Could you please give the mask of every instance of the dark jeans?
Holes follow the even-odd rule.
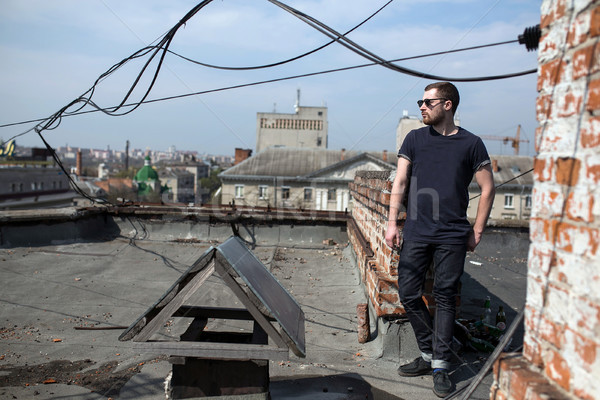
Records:
[[[399,296],[415,334],[419,348],[424,359],[432,362],[432,368],[449,368],[452,355],[451,348],[456,310],[456,297],[461,276],[463,272],[466,253],[466,244],[430,244],[411,241],[404,241],[401,249],[398,270]],[[433,260],[434,267],[434,287],[433,291],[436,307],[433,321],[422,298],[426,273]]]

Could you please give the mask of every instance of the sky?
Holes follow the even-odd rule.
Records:
[[[301,106],[328,106],[328,148],[364,151],[396,150],[396,127],[405,110],[411,115],[419,115],[416,101],[423,97],[423,88],[432,81],[396,72],[379,65],[363,66],[372,62],[335,42],[320,51],[286,64],[258,70],[225,70],[200,66],[168,52],[147,100],[154,100],[121,117],[94,112],[64,117],[55,129],[41,132],[50,145],[123,150],[128,139],[132,149],[166,150],[170,147],[210,154],[234,155],[235,148],[255,149],[257,112],[293,113],[298,91]],[[3,0],[0,15],[0,126],[49,117],[86,92],[110,68],[161,37],[200,1],[176,0]],[[540,0],[395,0],[346,37],[387,61],[513,40],[540,21]],[[267,65],[295,57],[331,42],[329,37],[267,0],[212,0],[177,31],[168,50],[202,63],[232,67]],[[534,155],[536,73],[514,78],[479,82],[455,82],[461,94],[458,116],[462,127],[481,136],[515,136],[519,124],[522,139],[520,155]],[[403,67],[447,78],[486,77],[536,69],[538,55],[517,42],[474,50],[396,62]],[[284,3],[344,34],[362,22],[390,0],[288,0]],[[149,57],[129,61],[97,83],[92,100],[101,108],[119,105]],[[0,127],[0,138],[6,141],[16,136],[16,145],[43,147],[42,139],[32,130],[36,123],[29,123]],[[158,63],[152,61],[127,103],[139,102],[148,86]],[[499,140],[484,139],[490,154],[514,154],[511,146]],[[230,87],[348,67],[359,68],[224,90]],[[208,91],[212,92],[167,100],[163,98]],[[80,111],[94,110],[89,104]]]

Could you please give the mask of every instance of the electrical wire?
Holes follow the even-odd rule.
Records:
[[[73,115],[79,115],[85,113],[100,111],[110,115],[126,115],[146,103],[166,100],[244,87],[290,79],[340,71],[374,65],[381,65],[390,69],[410,75],[429,79],[468,82],[503,79],[526,75],[537,72],[537,68],[509,74],[490,76],[463,78],[449,78],[424,73],[398,66],[394,62],[430,56],[439,55],[515,42],[526,43],[528,51],[535,47],[539,36],[539,25],[533,28],[527,28],[524,34],[519,36],[518,40],[501,42],[494,44],[469,47],[464,49],[452,50],[393,60],[385,60],[363,48],[346,38],[347,34],[353,31],[365,23],[393,1],[391,0],[366,19],[343,35],[315,19],[276,0],[268,1],[291,13],[332,39],[332,41],[316,49],[293,58],[276,63],[251,67],[230,67],[213,65],[194,60],[171,51],[168,48],[177,30],[202,8],[213,0],[206,0],[195,7],[159,40],[157,45],[148,46],[138,51],[131,56],[116,64],[99,77],[89,90],[73,102],[48,119],[39,119],[0,125],[0,128],[33,122],[48,121],[42,129],[53,129],[60,124],[62,116]],[[162,98],[151,101],[145,101],[156,81],[166,54],[170,53],[195,64],[218,69],[242,70],[266,68],[283,64],[310,55],[334,42],[339,42],[347,48],[372,61],[372,63],[363,65],[305,74],[212,90]],[[116,106],[101,108],[91,101],[96,85],[113,72],[131,60],[144,56],[154,50],[155,51],[146,63],[120,104]],[[151,83],[140,101],[133,103],[125,103],[135,88],[152,60],[162,48],[163,51]],[[95,110],[84,112],[78,112],[88,104],[93,106]],[[79,102],[83,103],[77,110],[67,111],[71,106]],[[133,107],[127,111],[117,114],[117,111],[124,107]],[[15,138],[30,132],[31,129],[11,138]]]
[[[495,186],[495,189],[499,188],[511,182],[512,181],[517,179],[525,175],[534,171],[534,170],[532,167],[531,169],[520,174],[502,183]],[[470,201],[477,198],[481,196],[481,193],[470,198],[469,201]]]
[[[339,72],[379,65],[376,61],[369,63],[314,72],[273,79],[254,82],[195,92],[142,101],[141,104],[148,104],[199,95],[248,87],[288,80]],[[443,55],[509,44],[518,43],[517,39],[493,43],[473,46],[452,50],[429,53],[425,54],[394,59],[389,62],[397,62]],[[47,119],[41,118],[0,125],[0,128],[8,127],[43,121]],[[233,69],[237,67],[212,66],[181,56],[176,53],[169,51],[173,54],[181,57],[193,63],[200,65],[206,65],[213,68],[226,69]],[[102,111],[98,106],[98,109],[69,113],[64,116],[71,116],[80,115]],[[33,128],[12,137],[9,140],[22,136],[30,132]],[[523,75],[537,72],[537,70],[524,71]],[[122,105],[125,107],[135,106],[135,103]],[[259,67],[247,67],[250,68],[261,68]],[[107,109],[114,108],[109,106]]]
[[[504,79],[523,75],[529,73],[537,72],[537,68],[533,70],[501,75],[477,77],[457,78],[444,77],[414,70],[400,66],[384,59],[354,42],[335,30],[312,17],[297,10],[277,0],[267,0],[270,2],[295,16],[315,29],[359,55],[373,62],[397,72],[421,78],[442,81],[467,82],[474,82]]]
[[[269,68],[286,64],[293,61],[300,59],[317,52],[327,47],[336,41],[332,40],[327,43],[307,52],[291,58],[274,63],[256,66],[237,67],[213,65],[194,60],[169,50],[170,53],[187,61],[195,64],[210,68],[226,70],[233,70],[237,71],[244,70],[253,70]],[[389,0],[389,1],[356,26],[344,33],[346,36],[363,25],[375,16],[387,6],[395,0]]]
[[[90,196],[79,187],[65,167],[55,151],[42,135],[42,131],[56,129],[60,124],[64,116],[71,116],[81,113],[83,108],[88,105],[99,111],[112,116],[121,116],[131,113],[143,104],[149,95],[156,82],[169,47],[178,29],[213,0],[204,0],[193,8],[165,34],[158,41],[156,45],[147,46],[137,51],[130,56],[115,64],[97,78],[92,87],[48,118],[43,120],[33,128],[41,139],[56,163],[68,178],[71,186],[77,193],[94,202],[108,203],[106,200]],[[142,57],[150,55],[119,104],[108,108],[100,108],[92,99],[97,85],[103,80],[129,62]],[[151,64],[158,57],[157,64],[149,84],[138,102],[128,104],[128,101],[139,84]],[[119,110],[129,107],[125,112]],[[76,106],[75,110],[69,110]]]
[[[320,50],[325,47],[334,42],[332,41],[322,46],[296,57],[275,63],[258,66],[247,67],[243,67],[221,66],[209,64],[186,57],[173,51],[169,50],[170,53],[189,62],[210,68],[226,70],[246,70],[261,69],[281,65],[289,62],[290,61],[299,59]],[[518,39],[489,44],[473,46],[465,48],[438,52],[389,60],[391,62],[395,62],[415,59],[448,54],[464,51],[489,47],[512,43],[518,43]],[[374,63],[364,64],[361,66],[368,66],[379,65],[379,63],[372,62]],[[0,127],[4,127],[1,124]]]
[[[144,104],[189,96],[266,83],[364,67],[365,65],[305,74],[289,77],[233,86],[225,88],[204,91],[152,100],[147,99],[157,80],[170,46],[177,31],[198,12],[213,0],[204,0],[193,8],[161,38],[157,39],[157,44],[145,47],[137,51],[130,56],[115,64],[97,78],[92,87],[48,118],[34,121],[40,123],[31,129],[10,139],[12,139],[34,130],[38,134],[56,162],[69,178],[72,186],[79,193],[83,194],[63,165],[60,159],[54,150],[42,135],[42,131],[55,129],[59,126],[64,116],[72,116],[97,111],[113,116],[121,116],[129,114]],[[352,51],[371,61],[373,65],[380,65],[398,72],[418,77],[432,79],[468,82],[509,78],[535,72],[537,69],[518,73],[484,77],[468,78],[449,78],[432,75],[405,68],[384,59],[348,39],[346,35],[356,29],[370,19],[394,0],[391,0],[364,21],[343,35],[314,18],[276,0],[268,0],[273,4],[290,13],[332,39],[329,43],[312,51],[288,60],[273,64],[278,65],[295,60],[313,53],[325,47],[334,42],[338,42]],[[105,108],[98,106],[92,99],[97,85],[110,75],[129,62],[150,55],[124,96],[118,105]],[[153,61],[158,62],[149,84],[138,101],[132,103],[128,102]],[[273,65],[265,65],[257,67],[241,67],[245,69],[267,68]],[[88,105],[94,110],[82,111]],[[528,48],[533,45],[535,41],[529,40]],[[7,124],[0,127],[12,126],[17,124]],[[85,193],[86,198],[91,198]]]
[[[73,190],[81,196],[93,202],[93,203],[98,202],[104,204],[113,204],[108,201],[104,199],[96,197],[91,196],[80,188],[75,181],[70,173],[66,169],[63,164],[55,150],[49,145],[41,133],[37,132],[47,149],[50,151],[51,155],[55,162],[63,172],[67,178]]]

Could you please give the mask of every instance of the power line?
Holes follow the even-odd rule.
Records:
[[[442,81],[467,82],[476,82],[510,78],[519,75],[511,74],[492,76],[457,78],[452,78],[434,75],[400,66],[384,59],[354,42],[325,24],[308,15],[301,12],[277,0],[267,0],[290,13],[320,32],[334,40],[350,50],[363,57],[382,66],[401,73],[421,78]]]
[[[329,43],[314,50],[291,59],[272,64],[254,67],[222,67],[198,62],[173,52],[170,52],[191,62],[213,68],[230,69],[250,69],[265,68],[289,62],[313,53],[334,42],[338,42],[354,52],[372,61],[372,63],[364,65],[298,75],[290,77],[270,80],[187,94],[148,101],[146,99],[155,83],[176,31],[212,0],[204,0],[190,11],[154,45],[145,47],[110,68],[97,79],[91,88],[79,97],[48,118],[0,125],[0,128],[35,122],[47,122],[34,128],[38,133],[47,129],[55,129],[60,123],[63,116],[99,111],[115,116],[121,116],[131,113],[142,104],[238,88],[296,78],[312,76],[324,73],[336,72],[373,65],[381,65],[392,70],[417,77],[438,80],[469,82],[503,79],[515,77],[537,72],[536,69],[507,74],[492,76],[457,78],[450,78],[433,75],[398,66],[395,62],[408,59],[386,60],[378,56],[348,39],[346,35],[365,23],[389,4],[391,0],[362,22],[345,34],[341,34],[317,20],[276,0],[269,1],[300,19],[332,39]],[[99,107],[91,100],[97,85],[104,79],[131,60],[142,57],[151,53],[151,55],[129,89],[119,105],[105,108]],[[128,100],[152,61],[162,51],[156,69],[150,84],[139,102],[127,103]],[[525,34],[519,36],[518,43],[527,43],[527,49],[535,48],[539,39],[539,27],[525,29]],[[84,112],[79,112],[87,105],[93,106],[97,110]],[[82,103],[78,109],[73,111],[67,110],[78,103]],[[116,113],[124,107],[132,107],[125,112]],[[31,129],[13,137],[11,139],[21,136],[31,131]],[[447,54],[461,50],[441,52],[434,54]],[[472,47],[468,49],[480,48],[488,45]],[[429,56],[425,55],[413,58]]]
[[[531,169],[520,174],[502,183],[495,186],[495,189],[499,188],[511,182],[512,181],[517,179],[525,175],[534,171],[534,170],[532,167]],[[469,201],[470,201],[477,198],[481,196],[481,192],[480,194],[474,196],[469,199]]]
[[[272,3],[297,17],[330,38],[332,43],[337,42],[372,62],[372,63],[358,66],[341,68],[325,71],[303,74],[285,78],[281,78],[246,84],[242,84],[223,88],[166,97],[153,100],[147,100],[149,95],[157,80],[170,46],[179,28],[185,25],[189,20],[213,0],[203,0],[193,8],[165,34],[156,41],[157,44],[144,47],[111,67],[97,78],[91,88],[46,119],[41,119],[18,123],[0,125],[1,128],[31,122],[40,122],[36,126],[18,135],[13,136],[10,140],[28,133],[33,130],[38,134],[56,162],[69,178],[70,183],[76,191],[83,193],[75,183],[68,173],[54,150],[42,135],[42,131],[55,129],[60,125],[63,117],[78,115],[99,111],[112,116],[121,116],[131,113],[143,104],[180,98],[286,80],[354,69],[372,65],[381,65],[392,70],[417,77],[430,79],[469,82],[510,78],[536,72],[537,69],[509,74],[493,76],[469,78],[449,78],[432,75],[402,67],[394,63],[396,60],[389,61],[380,57],[350,40],[346,35],[366,22],[394,0],[391,0],[360,24],[345,34],[341,34],[317,20],[276,0],[268,0]],[[149,55],[142,68],[118,105],[105,108],[100,107],[92,99],[97,85],[128,62]],[[155,59],[157,64],[149,84],[143,93],[140,100],[132,103],[128,101]],[[531,32],[527,35],[528,50],[538,42],[530,38]],[[81,111],[88,105],[92,106],[94,110]],[[306,56],[309,52],[293,59]],[[75,106],[74,110],[68,111]],[[294,59],[284,61],[289,62]]]
[[[195,64],[210,68],[226,70],[252,70],[269,68],[285,64],[302,58],[317,52],[327,47],[336,41],[332,40],[327,43],[307,52],[291,58],[274,63],[256,66],[237,67],[212,65],[191,59],[177,53],[169,50],[170,53],[187,61]],[[395,0],[390,0],[364,20],[343,34],[347,35],[366,23],[391,3]]]
[[[130,56],[122,60],[111,67],[105,72],[99,76],[90,89],[49,117],[28,131],[34,130],[41,139],[55,161],[68,178],[72,187],[76,192],[94,202],[104,200],[92,197],[80,189],[64,166],[62,162],[51,145],[47,142],[42,134],[44,130],[56,129],[61,123],[63,116],[75,115],[80,112],[86,105],[90,105],[99,111],[111,116],[121,116],[132,112],[144,103],[157,79],[169,47],[178,29],[183,25],[212,0],[205,0],[194,7],[161,38],[156,45],[147,46],[137,51]],[[146,56],[148,53],[150,56],[121,101],[119,105],[108,108],[101,108],[92,101],[96,86],[107,77],[127,63],[132,60]],[[133,103],[132,107],[126,111],[119,112],[125,105],[138,85],[152,62],[158,55],[158,62],[150,83],[143,94],[140,101]],[[78,106],[76,110],[68,111],[71,107]]]
[[[379,65],[381,63],[375,62],[314,72],[267,80],[218,88],[178,95],[169,96],[150,100],[145,100],[140,104],[146,104],[199,95],[259,85],[319,75],[345,71]],[[517,43],[517,39],[493,43],[473,46],[464,48],[406,57],[389,60],[389,62],[397,62],[418,59],[480,49],[508,44]],[[214,66],[187,58],[169,50],[170,53],[196,64],[221,69],[235,69],[235,67]],[[42,118],[0,125],[1,128],[43,121],[47,119]],[[103,111],[99,108],[97,109],[69,113],[64,116],[73,116]],[[506,77],[515,77],[529,74],[536,73],[537,69],[528,70],[512,74]],[[122,107],[131,107],[138,103],[130,103],[128,104],[123,104]],[[21,136],[31,131],[34,128],[13,137],[11,139]],[[243,68],[262,68],[262,66],[257,67],[240,67]],[[115,107],[108,107],[106,110],[111,109]]]

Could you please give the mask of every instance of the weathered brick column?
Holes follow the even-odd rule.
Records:
[[[357,256],[357,264],[368,295],[378,317],[386,316],[391,317],[403,314],[404,310],[399,301],[397,279],[397,269],[398,255],[392,251],[385,243],[385,233],[393,176],[391,171],[360,171],[356,174],[354,182],[349,185],[353,201],[352,218],[348,227],[349,238]]]
[[[350,240],[357,256],[357,263],[369,298],[378,317],[397,317],[404,315],[404,309],[399,300],[398,291],[398,274],[397,270],[399,255],[391,250],[385,243],[385,235],[388,217],[391,190],[395,171],[360,171],[356,174],[354,182],[350,184],[350,191],[353,198],[353,209],[348,231]],[[431,269],[426,276],[423,297],[431,313],[435,311],[435,304],[433,300],[433,273]],[[399,227],[402,228],[402,221],[406,218],[406,213],[400,213]],[[457,296],[457,305],[460,304],[460,296]]]
[[[535,178],[530,233],[531,242],[528,265],[528,286],[525,314],[524,354],[505,357],[495,365],[495,380],[491,394],[491,399],[514,399],[567,398],[600,399],[600,189],[600,25],[600,2],[591,0],[572,1],[560,0],[544,0],[541,7],[542,36],[539,49],[537,116],[539,127],[536,132],[536,149],[538,153],[534,165]]]

